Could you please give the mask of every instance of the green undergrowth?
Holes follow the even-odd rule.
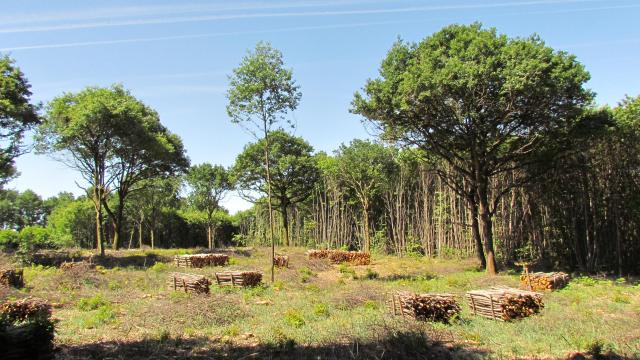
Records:
[[[518,274],[486,275],[476,269],[473,260],[448,260],[374,255],[372,264],[363,266],[339,265],[307,260],[301,248],[280,248],[279,252],[290,255],[290,269],[276,269],[276,283],[270,284],[269,248],[231,256],[232,261],[225,268],[178,269],[170,262],[157,262],[145,268],[130,266],[114,266],[87,273],[68,275],[53,267],[32,266],[25,268],[26,290],[13,296],[32,296],[46,299],[57,304],[53,316],[59,319],[55,343],[63,347],[88,347],[110,341],[124,343],[155,339],[158,343],[157,358],[188,339],[208,339],[200,346],[238,350],[262,345],[274,351],[294,352],[298,349],[324,349],[328,346],[354,346],[372,349],[371,358],[419,343],[425,339],[454,344],[470,354],[488,358],[539,357],[560,358],[573,351],[611,351],[630,358],[640,356],[640,285],[632,279],[598,279],[590,277],[575,277],[565,289],[544,294],[545,307],[539,315],[507,323],[491,321],[473,316],[462,298],[466,291],[500,285],[518,286]],[[387,301],[395,291],[438,292],[457,295],[462,303],[462,314],[449,325],[414,322],[390,314]],[[213,284],[209,296],[170,291],[165,283],[171,271],[182,271],[204,275],[213,279],[215,271],[230,270],[263,270],[263,285],[251,288],[221,288]],[[123,257],[139,253],[152,258],[195,251],[191,249],[123,251]]]

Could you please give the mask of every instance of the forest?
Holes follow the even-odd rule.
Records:
[[[73,252],[105,259],[104,268],[124,254],[145,254],[144,266],[157,270],[146,278],[123,265],[131,278],[163,288],[157,271],[166,271],[158,257],[148,264],[149,253],[172,256],[187,248],[214,251],[258,251],[266,262],[242,258],[239,263],[260,266],[271,274],[271,288],[241,295],[222,292],[215,296],[236,296],[246,304],[272,293],[272,302],[294,274],[302,278],[298,291],[313,291],[307,284],[325,270],[308,265],[298,271],[274,269],[276,253],[288,253],[301,262],[302,249],[328,249],[372,253],[376,265],[365,272],[341,266],[336,271],[349,280],[386,278],[386,284],[446,290],[513,281],[523,264],[545,271],[561,271],[582,276],[575,286],[589,288],[588,275],[616,279],[640,275],[640,235],[640,96],[622,98],[615,107],[597,105],[594,92],[586,87],[591,75],[575,55],[547,46],[539,36],[510,37],[476,23],[469,25],[450,25],[416,43],[397,40],[381,61],[378,76],[353,86],[354,94],[350,109],[377,136],[343,143],[331,152],[317,151],[307,140],[293,134],[291,116],[305,96],[283,54],[268,42],[259,42],[228,75],[226,118],[246,132],[248,141],[231,166],[219,165],[213,155],[210,162],[192,164],[181,138],[162,123],[159,113],[134,96],[136,92],[121,84],[64,92],[45,104],[32,103],[28,76],[8,54],[0,56],[0,177],[0,250],[27,265],[26,276],[47,290],[59,270],[39,267],[39,254]],[[66,192],[45,199],[36,189],[19,191],[6,185],[20,174],[14,160],[28,151],[53,158],[76,174],[81,196]],[[220,202],[234,192],[254,205],[232,215]],[[448,274],[459,271],[463,279],[424,275],[428,263]],[[298,330],[306,323],[287,311],[284,320]],[[567,348],[598,349],[598,345],[570,340]],[[465,337],[473,324],[457,324],[456,336]],[[323,341],[304,338],[309,334],[295,333],[293,343]],[[620,344],[611,346],[612,351],[638,355]],[[74,328],[62,328],[62,338],[73,339]],[[120,290],[126,275],[117,275],[113,287]],[[567,350],[556,343],[550,352],[555,356]],[[536,353],[539,345],[527,343],[523,351]],[[112,303],[95,298],[97,311]],[[64,305],[67,295],[50,295]],[[170,298],[183,306],[190,298]],[[476,344],[491,344],[478,334]],[[316,307],[314,319],[326,311]],[[159,338],[174,336],[171,328]],[[286,348],[286,337],[277,344]],[[392,358],[405,358],[391,351]]]
[[[601,271],[621,274],[638,274],[639,240],[640,98],[626,97],[614,108],[598,107],[584,84],[590,76],[574,56],[548,49],[540,39],[508,39],[485,29],[452,27],[418,44],[396,43],[382,63],[380,79],[371,79],[355,97],[351,111],[362,115],[380,134],[379,140],[355,139],[330,153],[316,152],[306,140],[287,133],[286,113],[295,109],[303,94],[282,62],[282,54],[268,44],[260,44],[235,72],[228,95],[231,120],[256,126],[255,141],[247,144],[231,168],[209,163],[190,165],[180,138],[161,124],[158,114],[118,84],[110,88],[88,88],[76,94],[65,93],[42,108],[29,103],[29,82],[9,56],[2,57],[3,93],[3,182],[18,174],[12,160],[24,150],[22,135],[35,128],[35,152],[56,155],[83,179],[79,183],[86,195],[76,197],[67,192],[44,200],[35,192],[2,189],[0,246],[5,250],[29,252],[40,249],[72,247],[90,248],[181,247],[232,245],[266,245],[269,240],[269,199],[273,208],[276,245],[374,250],[386,254],[418,254],[431,257],[476,256],[482,265],[512,265],[518,261],[537,261],[552,266],[589,272]],[[248,72],[272,64],[273,98],[261,106],[248,89]],[[251,209],[232,215],[218,204],[223,197],[234,189],[255,204]],[[444,42],[447,34],[476,45],[454,54],[453,43]],[[412,92],[432,94],[419,103],[410,105]],[[449,62],[437,63],[436,51],[449,51]],[[264,148],[269,150],[270,182],[264,164]],[[415,68],[414,59],[432,64],[427,69]],[[254,116],[262,110],[268,114],[264,119]],[[465,39],[466,33],[475,33],[476,39]],[[525,57],[535,53],[536,62]],[[404,76],[426,76],[408,80]]]

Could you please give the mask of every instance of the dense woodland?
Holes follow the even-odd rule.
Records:
[[[227,111],[232,122],[247,130],[249,142],[229,168],[211,163],[191,165],[181,139],[162,124],[157,113],[120,85],[62,94],[44,106],[31,105],[28,79],[9,56],[0,57],[0,168],[4,185],[0,197],[0,248],[27,256],[40,249],[72,247],[94,248],[104,253],[104,248],[257,246],[270,244],[272,238],[277,246],[329,247],[390,253],[401,256],[474,257],[490,271],[522,261],[532,261],[544,266],[590,272],[602,271],[620,274],[640,273],[640,108],[640,97],[623,99],[613,108],[595,105],[593,93],[584,86],[590,75],[573,55],[548,48],[538,37],[510,38],[475,24],[468,26],[450,26],[416,44],[396,42],[382,62],[379,78],[369,80],[353,98],[351,112],[362,115],[365,125],[378,131],[379,140],[353,140],[330,153],[317,152],[305,139],[288,134],[287,114],[297,107],[303,96],[280,52],[264,42],[257,45],[230,74]],[[33,191],[20,192],[7,188],[6,183],[18,174],[13,159],[29,150],[58,159],[77,173],[85,195],[76,197],[66,192],[45,200]],[[251,209],[231,215],[219,203],[232,190],[255,204]],[[24,138],[33,134],[35,147],[29,149]]]

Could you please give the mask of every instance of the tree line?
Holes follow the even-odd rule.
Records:
[[[290,69],[285,68],[282,53],[265,42],[248,52],[230,76],[227,112],[231,120],[253,137],[229,168],[207,163],[191,166],[180,138],[161,124],[158,114],[119,85],[62,94],[44,107],[29,104],[29,84],[10,58],[2,59],[3,91],[14,104],[0,112],[3,128],[9,128],[3,136],[3,180],[16,175],[12,160],[24,151],[20,141],[25,132],[35,128],[36,152],[54,155],[81,175],[86,195],[76,198],[66,193],[44,201],[34,193],[3,190],[0,208],[3,231],[0,243],[7,247],[35,243],[45,246],[91,246],[104,253],[104,242],[114,247],[259,245],[282,246],[332,247],[420,256],[475,256],[482,267],[494,274],[499,266],[523,261],[590,272],[607,271],[623,274],[639,272],[640,186],[640,97],[624,99],[614,108],[596,106],[593,92],[585,87],[590,75],[574,55],[549,48],[539,37],[511,38],[477,24],[448,26],[415,44],[397,40],[381,63],[378,77],[368,80],[355,95],[350,110],[378,132],[379,140],[354,140],[330,153],[316,152],[308,142],[287,132],[287,114],[298,107],[302,95]],[[255,206],[231,216],[219,203],[233,189]]]

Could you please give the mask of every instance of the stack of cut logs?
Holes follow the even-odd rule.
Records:
[[[332,263],[336,264],[346,262],[356,265],[366,265],[370,264],[370,253],[352,251],[332,250],[310,250],[306,253],[309,259],[329,259]]]
[[[488,290],[476,290],[467,292],[466,296],[469,306],[473,314],[496,320],[506,321],[530,316],[540,312],[544,306],[541,294],[529,291],[521,290],[510,288],[500,288],[496,287]]]
[[[0,271],[0,285],[2,286],[20,288],[24,287],[23,269],[16,270],[18,269],[4,269]]]
[[[287,268],[288,268],[289,264],[289,257],[286,255],[275,255],[274,258],[274,263],[276,267]]]
[[[452,294],[417,294],[406,292],[398,292],[393,295],[392,302],[393,311],[394,315],[398,315],[407,316],[418,320],[442,322],[447,323],[455,316],[459,315],[461,309],[459,305]]]
[[[199,275],[183,273],[172,272],[167,283],[169,288],[177,291],[180,290],[186,292],[192,292],[200,294],[208,294],[209,292],[210,280],[203,276]]]
[[[85,261],[80,261],[78,262],[64,262],[60,265],[60,269],[64,271],[76,270],[79,271],[87,271],[91,270],[95,268],[95,265],[89,262]]]
[[[569,275],[563,272],[557,272],[547,273],[538,272],[534,273],[525,273],[520,276],[520,289],[527,289],[533,291],[546,291],[564,288],[568,283],[570,278]]]
[[[194,255],[176,255],[174,258],[175,265],[178,267],[192,267],[199,268],[207,266],[223,266],[227,264],[229,260],[229,256],[222,254],[196,254]]]
[[[261,283],[262,277],[262,273],[255,271],[244,271],[240,272],[225,272],[215,273],[216,281],[219,286],[227,286],[250,287],[255,286]]]
[[[0,344],[3,344],[2,358],[10,360],[25,359],[53,359],[53,355],[54,323],[51,319],[51,306],[44,301],[31,298],[21,299],[22,300],[8,301],[0,304]]]

